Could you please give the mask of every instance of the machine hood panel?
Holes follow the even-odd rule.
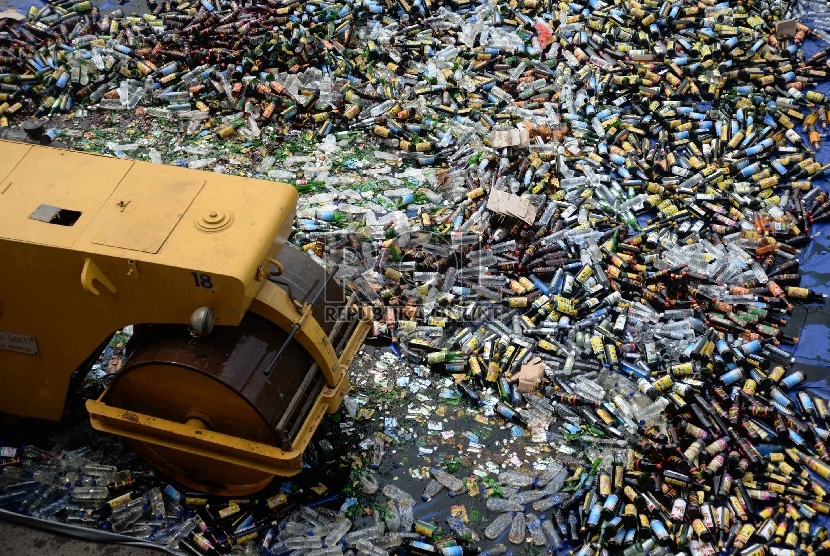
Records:
[[[166,168],[162,171],[149,164],[135,164],[90,224],[93,244],[102,245],[153,254],[159,251],[206,182],[200,173],[189,172]]]
[[[71,247],[130,169],[133,162],[52,148],[34,149],[30,146],[3,142],[4,157],[0,165],[0,238],[59,247]]]

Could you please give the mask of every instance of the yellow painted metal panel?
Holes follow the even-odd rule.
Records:
[[[150,165],[134,165],[89,225],[92,235],[92,243],[148,253],[157,253],[170,235],[206,182],[200,174],[191,172],[161,171]]]
[[[2,156],[0,156],[0,195],[10,188],[11,182],[5,179],[8,175],[33,146],[29,145],[4,141],[0,141],[0,148],[2,148]],[[3,204],[3,198],[0,196],[0,204]]]
[[[133,162],[52,148],[34,147],[25,147],[29,150],[0,184],[0,238],[60,247],[70,247],[81,234],[110,194],[129,170]],[[82,213],[81,217],[71,226],[61,226],[28,218],[40,205],[49,205]],[[11,150],[14,156],[17,145],[2,143],[3,159],[7,150]]]

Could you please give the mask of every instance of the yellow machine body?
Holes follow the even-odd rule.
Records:
[[[347,367],[365,337],[367,324],[360,322],[338,355],[309,309],[267,278],[281,266],[275,263],[291,231],[298,197],[296,190],[289,185],[31,145],[0,141],[0,385],[0,412],[51,420],[61,419],[71,376],[115,330],[137,323],[188,325],[195,309],[211,307],[214,327],[237,327],[250,310],[285,331],[298,328],[295,339],[320,368],[326,383],[290,445],[277,446],[261,434],[257,441],[213,430],[212,418],[234,421],[233,407],[246,404],[212,386],[165,384],[167,373],[156,372],[145,396],[162,396],[165,389],[176,388],[178,398],[214,396],[212,403],[230,408],[228,415],[213,416],[196,413],[180,421],[108,405],[106,396],[86,402],[95,428],[129,437],[150,450],[139,451],[152,462],[190,485],[234,495],[263,487],[273,475],[293,475],[301,470],[301,455],[325,412],[335,412],[347,388]],[[239,420],[256,419],[256,411],[239,410]],[[281,373],[297,371],[277,368],[269,380],[279,382]],[[230,472],[245,478],[223,481]]]

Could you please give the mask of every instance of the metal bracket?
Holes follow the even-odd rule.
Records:
[[[94,262],[89,258],[86,257],[81,275],[81,283],[84,290],[96,296],[100,296],[100,293],[93,283],[96,280],[107,288],[113,294],[117,293],[117,289],[114,285]]]
[[[339,267],[335,264],[331,271],[330,271],[321,285],[312,297],[305,305],[299,317],[293,323],[291,331],[283,344],[278,351],[273,357],[264,371],[264,376],[269,376],[274,369],[282,354],[312,312],[313,306],[325,290],[327,285],[334,277]],[[337,372],[336,364],[332,367],[332,372]]]
[[[265,259],[267,264],[260,265],[257,271],[255,278],[257,282],[262,282],[266,277],[271,276],[278,276],[282,274],[284,269],[281,263],[274,259],[269,257]],[[274,266],[277,267],[277,271],[275,272],[270,271],[270,266]]]

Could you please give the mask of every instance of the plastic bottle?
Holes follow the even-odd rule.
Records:
[[[72,525],[90,528],[100,529],[102,523],[97,518],[88,516],[68,516],[66,520],[66,525]]]
[[[500,484],[512,487],[518,487],[520,488],[530,486],[535,484],[536,478],[528,474],[516,471],[504,471],[499,474],[498,479]]]
[[[563,544],[562,539],[551,520],[542,520],[541,527],[547,541],[548,547],[555,551],[559,551]]]
[[[485,528],[484,533],[485,537],[492,540],[496,538],[506,531],[511,525],[515,513],[511,512],[512,513],[505,513],[501,514],[495,519]]]
[[[368,527],[359,529],[349,532],[345,537],[347,545],[353,546],[358,540],[375,538],[378,535],[375,527]]]
[[[383,494],[388,498],[394,500],[399,501],[403,499],[413,499],[410,495],[393,484],[386,484],[382,489]]]
[[[356,542],[355,547],[358,551],[358,554],[369,556],[388,556],[388,552],[374,545],[365,539],[361,539]]]
[[[546,537],[542,529],[540,520],[534,513],[527,513],[525,517],[527,528],[532,538],[533,545],[542,546],[546,544]]]
[[[521,505],[525,505],[529,503],[534,502],[546,496],[545,490],[527,490],[525,491],[518,492],[510,496],[509,500],[517,503]]]
[[[349,520],[344,518],[337,522],[334,528],[325,538],[323,542],[326,547],[334,547],[346,534],[350,529],[353,523]]]
[[[453,494],[462,494],[465,490],[465,485],[461,480],[438,468],[430,468],[430,475],[444,486]]]
[[[403,499],[398,502],[398,505],[400,517],[400,526],[402,531],[410,531],[414,523],[414,515],[413,510],[414,504],[414,500],[410,499]]]
[[[87,475],[110,477],[114,475],[118,470],[115,466],[90,463],[83,464],[79,470],[82,474]]]
[[[549,464],[545,471],[538,476],[535,484],[539,487],[544,487],[554,479],[565,467],[559,462],[555,461],[553,463]]]
[[[128,511],[120,513],[117,519],[113,519],[109,527],[115,532],[120,532],[128,528],[133,523],[139,519],[145,513],[145,508],[142,506],[131,507]]]
[[[361,490],[366,494],[374,494],[378,490],[379,486],[377,482],[372,475],[368,474],[362,474],[359,479]]]
[[[107,487],[103,486],[97,486],[95,487],[76,487],[72,488],[71,493],[72,498],[77,500],[104,499],[108,497],[109,491]]]
[[[478,541],[478,535],[460,519],[450,515],[446,520],[448,526],[453,533],[461,537],[470,539],[474,541]]]
[[[293,537],[285,540],[285,547],[291,549],[317,549],[322,548],[322,538],[318,536],[312,537]]]
[[[333,545],[326,548],[317,549],[308,552],[308,556],[342,556],[343,552],[342,547],[338,545],[336,546]]]
[[[193,530],[197,527],[197,523],[195,519],[191,518],[182,523],[175,532],[168,540],[166,544],[169,548],[177,549],[179,545],[179,542],[183,539],[188,537]]]
[[[397,503],[389,503],[387,506],[387,514],[384,521],[388,530],[393,531],[398,531],[401,526],[400,518],[400,514]]]
[[[119,533],[126,536],[129,536],[141,539],[149,539],[154,534],[155,530],[153,527],[146,523],[142,523],[140,524],[132,524],[128,527],[120,531]]]
[[[326,526],[330,524],[330,521],[315,510],[307,506],[303,506],[300,510],[300,515],[311,523],[316,526]]]
[[[514,544],[521,544],[524,542],[526,534],[526,522],[524,514],[518,511],[513,518],[508,536],[509,541]]]
[[[61,511],[65,510],[69,503],[69,496],[65,496],[47,504],[32,512],[33,517],[40,519],[49,518]]]
[[[398,531],[394,531],[382,537],[378,537],[372,540],[372,542],[375,546],[383,549],[387,549],[400,546],[404,540],[402,533]]]
[[[423,501],[428,501],[435,497],[439,493],[443,490],[444,486],[442,483],[434,479],[432,479],[426,486],[423,493],[421,497]]]
[[[161,491],[158,487],[154,487],[147,491],[145,497],[149,502],[150,512],[154,519],[160,520],[164,518],[165,512],[165,506],[163,497]],[[181,515],[185,514],[183,509],[176,501],[171,501],[170,504],[171,510],[176,514]]]
[[[514,500],[494,497],[489,497],[486,503],[487,508],[489,511],[500,512],[518,512],[523,511],[523,505]]]
[[[384,445],[384,441],[376,436],[374,440],[373,438],[373,443],[370,448],[370,465],[373,470],[378,470],[379,468],[385,453]]]
[[[553,476],[549,482],[545,485],[544,490],[546,494],[553,494],[557,492],[561,489],[570,473],[569,473],[568,469],[563,467]]]

